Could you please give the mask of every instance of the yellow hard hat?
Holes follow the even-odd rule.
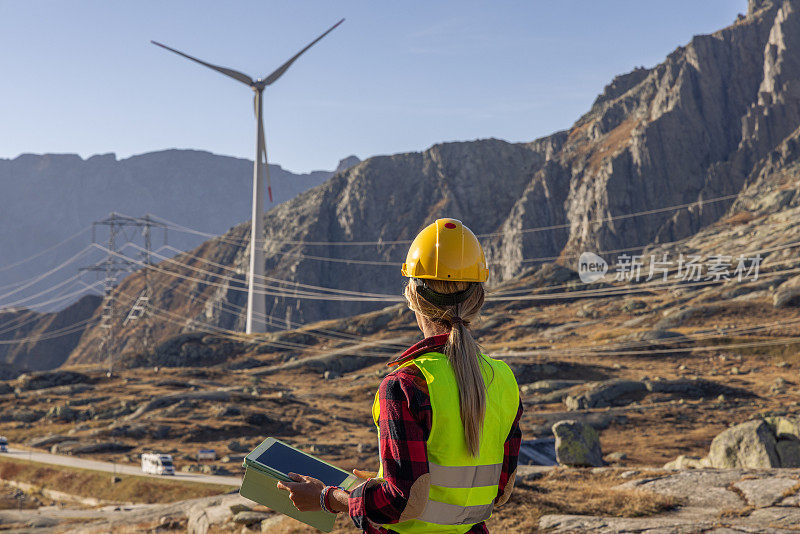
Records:
[[[401,270],[403,276],[414,278],[474,282],[485,282],[488,275],[484,251],[474,233],[459,220],[444,218],[436,221],[421,231],[413,241]]]

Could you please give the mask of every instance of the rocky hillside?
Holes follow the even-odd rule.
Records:
[[[29,310],[12,310],[0,311],[0,376],[4,376],[2,363],[7,365],[7,373],[13,375],[22,370],[38,370],[55,368],[64,363],[71,352],[76,346],[87,324],[93,326],[91,320],[102,299],[95,295],[85,295],[76,302],[57,312],[37,312]]]
[[[386,302],[339,300],[302,300],[285,295],[295,282],[365,292],[398,294],[402,281],[397,271],[409,241],[419,229],[441,215],[460,218],[485,239],[495,285],[509,281],[552,259],[574,268],[574,257],[585,249],[598,252],[631,249],[688,238],[709,225],[757,205],[777,213],[796,203],[796,133],[800,119],[800,1],[751,0],[747,15],[714,34],[697,36],[651,69],[638,69],[614,79],[571,129],[528,143],[514,144],[494,139],[437,145],[423,152],[371,158],[266,213],[267,276],[288,282],[280,295],[269,295],[267,309],[277,325],[286,319],[303,322],[350,315],[386,306]],[[242,224],[179,259],[180,265],[163,264],[153,276],[159,288],[153,303],[161,317],[159,327],[164,335],[195,329],[202,324],[241,330],[249,225]],[[94,361],[97,333],[88,331],[74,353],[71,362]],[[133,276],[119,287],[120,299],[131,301],[143,287],[141,277]],[[138,333],[129,328],[118,340],[118,350],[131,349]],[[344,246],[308,242],[375,241],[372,245]]]
[[[0,159],[0,267],[6,267],[37,253],[43,248],[55,245],[113,211],[139,217],[148,212],[189,227],[216,234],[223,233],[247,216],[251,209],[252,181],[252,161],[191,150],[166,150],[119,159],[113,154],[96,155],[85,160],[74,154],[24,154],[12,159]],[[41,273],[71,257],[92,241],[88,231],[33,261],[0,271],[0,287],[30,278],[32,273]],[[319,185],[333,175],[332,171],[317,171],[307,174],[296,174],[283,169],[278,165],[270,165],[275,203],[281,203],[312,187]],[[29,288],[15,293],[11,299],[0,299],[0,308],[52,286],[75,274],[78,266],[90,264],[102,257],[98,254],[86,257]],[[167,243],[182,250],[192,249],[204,239],[196,235],[171,232]],[[341,162],[339,171],[358,162],[358,158],[351,157]],[[153,244],[161,245],[162,235],[154,233]],[[56,308],[65,306],[63,300],[55,304]],[[98,233],[99,241],[105,241],[105,235]]]

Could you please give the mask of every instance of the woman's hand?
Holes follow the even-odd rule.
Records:
[[[289,492],[289,497],[292,501],[297,509],[301,511],[316,511],[321,510],[320,503],[320,495],[325,486],[321,481],[309,476],[299,475],[292,472],[287,474],[294,482],[285,482],[279,481],[276,488]]]
[[[354,474],[359,478],[365,480],[372,478],[376,478],[377,476],[377,472],[366,471],[355,469],[353,469],[353,474]]]

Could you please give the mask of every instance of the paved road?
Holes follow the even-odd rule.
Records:
[[[241,478],[237,476],[218,476],[194,473],[177,472],[174,476],[149,475],[142,472],[139,466],[133,466],[125,464],[117,464],[93,460],[89,460],[71,456],[60,455],[36,451],[22,450],[9,447],[9,453],[0,453],[0,456],[6,456],[17,459],[49,464],[66,466],[127,475],[147,476],[157,478],[165,478],[171,480],[232,486],[240,487],[241,483]]]

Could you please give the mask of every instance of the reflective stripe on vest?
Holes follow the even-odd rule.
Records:
[[[493,503],[484,505],[462,506],[429,500],[424,511],[419,520],[425,522],[440,525],[473,525],[489,519],[493,510]],[[396,531],[397,525],[386,525],[386,527]]]
[[[383,525],[383,527],[399,534],[424,532],[433,533],[464,533],[474,524],[487,520],[491,515],[498,490],[504,456],[504,444],[519,407],[519,390],[512,372],[504,362],[483,357],[482,371],[487,388],[486,413],[482,430],[479,457],[471,457],[467,448],[460,413],[458,386],[452,368],[444,354],[432,352],[422,355],[400,366],[416,365],[426,380],[432,405],[432,428],[426,443],[430,486],[427,499],[419,517],[398,523]],[[378,427],[380,411],[378,394],[372,410],[375,423]],[[384,475],[382,460],[378,477]]]
[[[455,488],[466,488],[495,485],[499,480],[502,469],[502,463],[498,464],[471,466],[442,466],[429,461],[428,464],[431,477],[431,484],[434,485]]]

